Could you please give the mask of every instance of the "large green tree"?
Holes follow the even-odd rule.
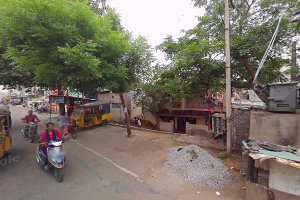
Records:
[[[62,87],[67,86],[81,91],[85,91],[90,89],[94,90],[98,87],[115,87],[122,82],[118,79],[126,79],[127,74],[127,70],[120,61],[129,48],[128,35],[113,29],[113,23],[106,17],[97,16],[90,8],[87,1],[49,0],[42,1],[38,0],[0,0],[0,46],[6,51],[2,55],[4,59],[9,61],[12,66],[35,74],[35,79],[38,85],[48,87]]]
[[[16,88],[16,87],[21,86],[27,87],[31,87],[35,85],[35,81],[34,74],[28,71],[23,71],[23,69],[17,66],[13,66],[9,61],[5,59],[0,56],[0,83],[1,85],[5,85]],[[0,50],[1,53],[4,53],[3,49],[2,51]]]
[[[122,103],[126,120],[127,130],[128,136],[131,137],[130,118],[126,103],[127,99],[124,93],[137,88],[137,86],[148,80],[151,75],[151,68],[154,58],[151,47],[148,43],[145,37],[139,36],[136,38],[125,29],[122,25],[120,17],[114,9],[108,8],[103,13],[96,12],[96,14],[103,16],[108,19],[109,19],[112,25],[112,30],[120,32],[127,36],[128,40],[128,46],[127,51],[123,54],[122,58],[118,60],[120,62],[117,64],[122,66],[122,69],[115,73],[110,76],[115,78],[111,85],[105,87],[105,89],[109,89],[115,93],[119,93]]]
[[[232,81],[233,87],[243,87],[250,88],[254,86],[253,81],[258,65],[264,54],[278,22],[279,16],[284,15],[275,41],[274,46],[267,58],[258,80],[261,84],[265,84],[285,80],[280,68],[290,63],[284,58],[289,52],[292,38],[295,34],[295,25],[290,23],[291,17],[298,5],[296,0],[271,0],[246,0],[242,1],[238,0],[231,0],[231,7],[230,11],[231,23],[230,31],[231,37],[231,46]],[[196,85],[203,85],[204,89],[207,87],[219,87],[223,85],[222,76],[224,72],[224,2],[220,0],[194,0],[195,6],[205,9],[205,14],[199,18],[199,23],[192,29],[185,32],[184,36],[175,41],[173,38],[167,37],[164,42],[160,47],[167,55],[176,68],[182,69],[183,72],[190,70],[195,72],[184,78],[194,80]],[[186,94],[191,87],[187,87]]]
[[[224,77],[225,72],[224,53],[224,0],[193,0],[195,6],[202,8],[205,12],[199,19],[198,24],[193,28],[184,32],[183,36],[177,39],[167,36],[164,41],[158,48],[163,51],[170,63],[167,67],[154,69],[155,78],[148,83],[141,84],[136,96],[137,103],[144,106],[155,114],[164,103],[185,98],[193,98],[209,89],[220,90],[225,86]],[[246,0],[242,1],[238,0],[230,0],[231,44],[232,83],[234,87],[243,88],[251,88],[254,86],[253,81],[257,68],[265,52],[274,32],[281,14],[283,17],[273,48],[270,53],[258,78],[259,84],[264,84],[286,80],[281,70],[283,66],[290,65],[289,60],[285,59],[287,54],[291,52],[290,46],[292,38],[295,34],[295,24],[290,23],[293,15],[299,6],[295,0],[288,1],[286,0]]]

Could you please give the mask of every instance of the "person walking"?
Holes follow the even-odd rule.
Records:
[[[138,121],[137,117],[134,117],[134,126],[137,127],[138,127]]]
[[[61,134],[65,136],[67,133],[67,125],[68,115],[67,117],[65,113],[61,113],[61,114],[58,118],[59,126],[59,130]]]

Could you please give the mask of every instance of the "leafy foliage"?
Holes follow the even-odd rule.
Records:
[[[34,76],[35,75],[30,72],[26,71],[24,72],[23,70],[16,66],[12,66],[6,59],[0,57],[0,84],[3,85],[8,85],[11,87],[23,86],[27,87],[31,87],[35,85],[35,81]]]
[[[185,31],[184,35],[176,40],[170,36],[167,36],[164,41],[158,48],[164,52],[167,59],[171,62],[169,66],[165,68],[156,68],[154,74],[156,74],[150,83],[142,84],[136,95],[137,102],[144,106],[155,114],[164,103],[185,98],[193,98],[200,94],[204,94],[207,89],[221,90],[225,87],[224,39],[224,1],[220,0],[193,0],[196,6],[205,9],[205,14],[199,18],[199,23],[192,29]],[[284,14],[274,46],[264,65],[259,77],[260,83],[265,84],[284,80],[285,78],[280,68],[289,64],[289,60],[284,59],[290,50],[290,46],[292,38],[295,34],[295,24],[291,23],[291,16],[298,7],[296,0],[288,1],[272,0],[264,0],[260,1],[254,0],[231,0],[231,7],[230,11],[231,21],[231,51],[232,83],[234,87],[250,88],[254,86],[252,82],[259,63],[263,56],[277,24],[280,15]]]
[[[262,0],[264,1],[248,0],[243,1],[235,0],[231,0],[231,8],[230,12],[231,18],[231,55],[233,72],[232,79],[233,85],[237,87],[251,87],[254,76],[259,63],[271,39],[280,15],[284,15],[274,46],[259,76],[259,81],[264,84],[281,81],[285,78],[281,72],[281,68],[290,62],[284,58],[289,50],[292,38],[295,34],[295,25],[291,23],[291,15],[298,6],[296,0],[288,1],[278,1]],[[184,36],[175,41],[172,37],[167,37],[164,42],[160,47],[166,54],[168,59],[170,59],[180,75],[188,74],[182,78],[186,81],[186,85],[192,85],[183,90],[187,92],[196,86],[200,86],[204,89],[208,87],[213,88],[219,88],[223,86],[224,62],[224,3],[220,0],[194,0],[195,5],[206,10],[205,14],[199,18],[199,22],[197,26],[190,30],[186,31]]]
[[[71,88],[75,88],[81,91],[95,90],[99,87],[118,88],[127,78],[127,70],[120,61],[129,48],[128,35],[113,29],[112,21],[107,17],[102,17],[98,16],[91,10],[86,2],[62,0],[26,0],[22,1],[18,0],[0,0],[0,45],[5,51],[3,57],[10,62],[13,67],[20,69],[25,72],[33,72],[38,85],[48,87],[67,86]]]

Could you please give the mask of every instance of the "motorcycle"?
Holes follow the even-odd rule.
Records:
[[[27,125],[25,127],[22,131],[23,136],[24,138],[28,138],[30,139],[30,143],[33,143],[35,140],[37,136],[37,133],[38,121],[34,122],[31,122]]]
[[[64,178],[63,167],[64,169],[65,161],[65,153],[64,149],[62,145],[63,141],[61,140],[54,140],[47,143],[47,147],[46,152],[47,150],[47,155],[44,153],[40,145],[45,145],[40,143],[37,148],[37,153],[36,157],[38,165],[46,171],[48,171],[52,172],[57,182],[62,182]]]

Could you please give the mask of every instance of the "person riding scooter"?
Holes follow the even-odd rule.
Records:
[[[46,125],[46,129],[40,136],[40,142],[39,149],[41,153],[41,155],[40,155],[44,162],[44,167],[46,168],[48,163],[47,154],[47,146],[48,142],[55,140],[62,140],[62,136],[60,132],[54,128],[54,123],[50,122],[49,121]]]

